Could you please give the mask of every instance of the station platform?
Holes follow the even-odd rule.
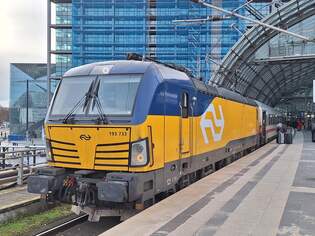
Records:
[[[1,190],[0,193],[0,203],[1,201],[0,209],[0,213],[6,210],[7,209],[12,208],[18,205],[21,205],[36,201],[40,199],[40,196],[37,194],[32,194],[27,192],[27,187],[25,186],[21,186],[23,187],[15,187],[5,190]]]
[[[140,235],[162,236],[167,235],[197,235],[208,236],[213,235],[224,236],[231,235],[236,236],[253,235],[268,236],[275,235],[279,236],[286,235],[315,235],[315,144],[311,143],[311,134],[306,132],[297,132],[292,145],[279,145],[273,142],[246,156],[171,196],[105,232],[101,236]]]
[[[15,217],[15,216],[23,214],[30,211],[35,212],[37,211],[37,208],[39,208],[39,204],[33,204],[35,203],[39,203],[41,197],[37,194],[32,194],[27,192],[27,187],[25,186],[13,187],[5,190],[1,190],[0,193],[0,223],[8,220]]]

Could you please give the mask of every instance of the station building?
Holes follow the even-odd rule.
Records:
[[[315,104],[313,101],[313,80],[315,80],[315,30],[314,26],[315,22],[315,1],[301,0],[291,0],[274,10],[271,14],[264,18],[263,22],[270,25],[279,26],[308,39],[299,38],[291,35],[278,32],[260,25],[256,25],[247,31],[226,55],[211,81],[215,84],[229,89],[245,96],[255,99],[273,107],[277,107],[283,111],[287,117],[290,124],[297,120],[302,120],[305,124],[305,128],[310,128],[311,122],[315,117]]]

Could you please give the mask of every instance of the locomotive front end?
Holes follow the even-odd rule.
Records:
[[[127,208],[132,209],[142,207],[146,200],[144,188],[153,188],[151,181],[153,177],[151,172],[155,167],[153,160],[152,129],[146,116],[154,89],[154,82],[147,88],[144,79],[148,65],[141,63],[141,68],[137,62],[133,62],[132,73],[128,68],[129,62],[122,62],[117,65],[113,64],[94,64],[73,69],[66,73],[59,85],[53,99],[45,121],[45,136],[48,166],[38,170],[36,174],[28,178],[28,192],[40,194],[50,200],[57,200],[71,203],[83,209],[87,207],[102,208],[106,207],[115,208]],[[145,93],[138,91],[144,89],[151,95],[144,100]]]

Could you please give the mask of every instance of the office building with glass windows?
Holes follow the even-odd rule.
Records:
[[[197,76],[202,76],[206,80],[210,79],[212,72],[216,70],[222,58],[240,37],[246,29],[245,21],[236,18],[232,18],[221,21],[207,22],[200,24],[184,24],[174,23],[174,20],[195,19],[204,18],[223,14],[201,6],[188,0],[136,0],[132,1],[120,0],[50,0],[48,8],[48,50],[49,64],[56,61],[56,73],[54,78],[48,70],[48,76],[53,79],[58,79],[68,68],[98,61],[125,59],[128,52],[134,52],[151,57],[164,62],[179,64],[188,68]],[[242,7],[238,12],[242,14],[250,14],[253,18],[257,13],[259,18],[267,13],[270,9],[265,5],[270,3],[270,0],[256,0],[254,5],[246,8]],[[228,10],[233,10],[243,5],[247,0],[217,0],[213,3]],[[55,48],[52,47],[55,34]],[[258,9],[263,9],[263,13],[259,13]]]
[[[190,1],[149,0],[145,1],[141,0],[129,1],[88,1],[73,0],[72,3],[72,60],[73,66],[99,61],[126,58],[126,53],[131,52],[135,52],[152,57],[164,62],[179,64],[187,67],[193,71],[197,76],[199,70],[203,76],[208,76],[210,70],[209,65],[206,61],[206,57],[221,58],[228,50],[239,38],[239,32],[230,30],[230,25],[234,23],[240,26],[241,22],[237,19],[232,19],[221,22],[200,24],[196,25],[188,25],[176,24],[172,21],[186,19],[205,18],[209,15],[218,13],[213,12],[208,8],[204,8]],[[219,4],[226,9],[232,10],[240,6],[244,1],[224,0]]]

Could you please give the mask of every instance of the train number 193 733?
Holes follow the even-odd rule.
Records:
[[[127,132],[123,131],[110,131],[109,134],[111,136],[126,136],[129,134]]]

